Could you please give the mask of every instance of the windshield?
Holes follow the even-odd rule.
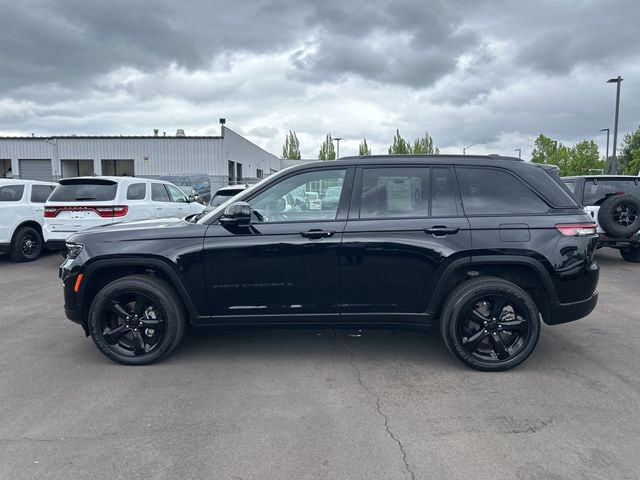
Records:
[[[217,192],[212,200],[210,204],[211,207],[216,207],[220,205],[236,195],[245,190],[243,189],[239,190],[226,190]]]

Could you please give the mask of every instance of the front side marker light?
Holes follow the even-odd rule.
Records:
[[[74,289],[73,289],[75,293],[78,293],[79,289],[80,289],[81,283],[83,279],[83,274],[79,274],[76,278],[75,284],[74,285]]]

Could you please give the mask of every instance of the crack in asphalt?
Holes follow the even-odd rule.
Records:
[[[365,385],[362,380],[362,375],[360,370],[354,361],[354,353],[345,345],[342,346],[350,354],[350,363],[353,369],[355,370],[358,383],[367,394],[375,399],[377,412],[384,420],[385,429],[388,435],[397,445],[402,455],[402,459],[405,469],[410,476],[411,480],[415,480],[416,476],[409,465],[407,459],[407,454],[403,444],[399,438],[394,434],[389,425],[389,418],[382,410],[380,404],[380,398]]]

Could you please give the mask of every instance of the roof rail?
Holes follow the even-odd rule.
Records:
[[[523,159],[515,157],[509,156],[504,156],[497,154],[490,154],[486,156],[496,160],[507,160],[520,161],[524,161]]]

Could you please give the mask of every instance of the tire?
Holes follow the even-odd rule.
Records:
[[[626,249],[620,249],[620,254],[624,260],[629,262],[640,263],[640,245],[635,247],[630,247]]]
[[[510,369],[522,363],[534,350],[540,334],[540,314],[535,303],[527,293],[515,284],[496,277],[482,277],[465,281],[453,290],[444,304],[440,320],[441,334],[445,344],[453,355],[469,367],[483,371],[501,371]]]
[[[159,361],[175,349],[182,339],[186,328],[186,319],[183,305],[176,291],[166,281],[147,275],[134,275],[115,280],[100,290],[92,302],[89,311],[88,320],[89,332],[97,348],[112,361],[127,365],[145,365]]]
[[[43,246],[43,240],[39,231],[32,227],[26,226],[18,229],[13,238],[9,254],[12,260],[18,262],[29,262],[37,259],[41,254]]]
[[[610,195],[602,204],[598,212],[598,221],[603,230],[613,236],[628,238],[640,230],[640,199],[629,193],[624,195]]]

